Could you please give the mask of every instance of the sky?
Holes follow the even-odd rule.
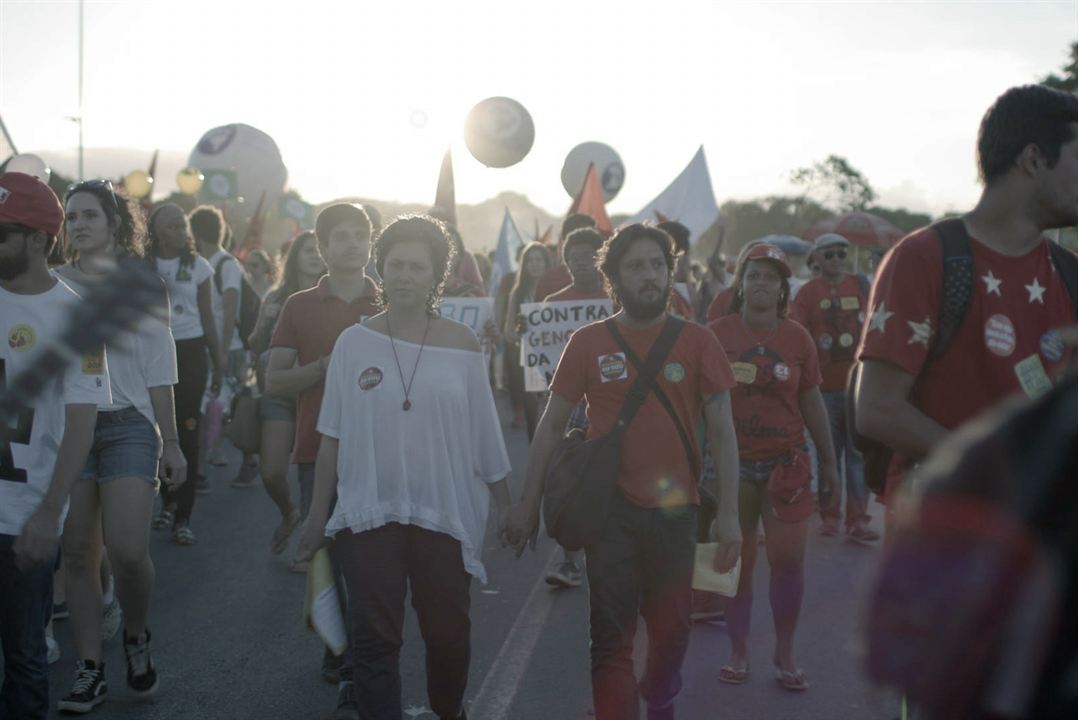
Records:
[[[634,213],[660,192],[704,145],[717,202],[789,192],[789,172],[834,154],[843,156],[872,182],[883,204],[936,213],[970,206],[978,196],[974,151],[977,123],[994,98],[1009,86],[1034,82],[1065,64],[1069,44],[1078,39],[1078,0],[1009,2],[695,2],[668,0],[636,8],[622,0],[421,2],[408,0],[273,3],[195,0],[85,1],[84,114],[85,147],[188,153],[209,128],[240,121],[274,137],[289,171],[288,184],[313,203],[346,196],[432,203],[442,153],[452,147],[458,202],[477,202],[507,190],[523,193],[551,212],[562,214],[570,201],[558,178],[566,153],[579,142],[600,141],[616,148],[626,168],[625,185],[608,206],[610,213]],[[72,159],[77,140],[78,88],[78,2],[55,0],[0,0],[0,114],[19,150]],[[471,157],[463,141],[463,122],[473,104],[489,96],[510,96],[526,106],[536,126],[535,143],[525,160],[508,169],[488,169]],[[73,175],[74,162],[56,158],[57,168]],[[163,177],[155,193],[170,190],[175,180]]]

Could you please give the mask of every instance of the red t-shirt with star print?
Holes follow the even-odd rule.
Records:
[[[885,258],[878,271],[870,298],[871,313],[865,322],[858,359],[885,360],[916,377],[913,401],[920,410],[945,428],[953,429],[1009,396],[1019,393],[1035,396],[1045,393],[1063,372],[1072,353],[1063,343],[1057,329],[1076,323],[1074,309],[1061,278],[1052,262],[1047,238],[1026,255],[1010,258],[971,238],[976,278],[972,299],[963,324],[944,357],[929,361],[929,352],[935,340],[940,314],[942,287],[942,247],[936,232],[926,228],[905,237]],[[905,460],[898,456],[891,469],[891,480],[905,471]]]

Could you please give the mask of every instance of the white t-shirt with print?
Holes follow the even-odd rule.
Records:
[[[198,288],[202,283],[212,279],[213,272],[208,262],[200,256],[196,255],[193,262],[182,266],[180,258],[164,259],[156,258],[156,271],[165,280],[170,300],[170,325],[172,334],[175,340],[187,340],[202,337],[204,333],[197,303]]]
[[[219,292],[214,279],[212,296],[214,317],[218,334],[222,332],[224,321],[223,292],[232,288],[242,293],[242,284],[243,270],[238,260],[222,248],[207,260],[214,274],[220,263],[221,269],[220,275],[221,280]],[[239,337],[238,324],[235,324],[228,350],[236,350],[244,348]],[[238,323],[239,301],[238,296],[236,310]]]
[[[65,423],[65,404],[105,405],[111,402],[108,369],[105,355],[102,351],[73,360],[63,373],[51,379],[44,389],[20,415],[7,445],[0,446],[0,534],[18,535],[28,519],[39,507],[51,482]],[[74,306],[81,301],[77,293],[58,280],[53,288],[43,293],[28,295],[12,293],[0,288],[0,327],[4,340],[0,348],[0,365],[5,389],[23,372],[41,360],[45,348],[65,332]],[[60,520],[61,526],[67,511],[66,501]]]
[[[145,314],[138,321],[134,332],[121,332],[107,343],[106,350],[112,399],[111,403],[99,406],[99,410],[111,411],[134,407],[156,428],[157,423],[148,388],[175,385],[178,381],[175,346],[168,322]],[[60,276],[61,281],[67,284],[80,295],[85,295],[86,288],[68,277]]]
[[[482,353],[427,345],[419,358],[420,344],[395,341],[400,364],[409,375],[419,359],[408,396],[412,405],[409,411],[403,411],[404,391],[389,338],[362,325],[352,325],[339,336],[331,356],[318,425],[319,433],[339,439],[337,505],[324,531],[329,537],[346,528],[358,533],[393,522],[409,524],[449,535],[460,542],[464,569],[485,584],[486,574],[481,559],[490,499],[487,484],[504,479],[511,469]]]

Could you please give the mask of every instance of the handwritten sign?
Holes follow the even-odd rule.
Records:
[[[450,297],[441,299],[440,309],[442,317],[449,318],[466,325],[474,331],[478,338],[485,354],[489,356],[494,352],[495,338],[488,335],[487,329],[488,323],[493,319],[493,300],[488,297]]]
[[[608,299],[561,301],[545,303],[526,303],[521,305],[527,328],[521,339],[521,364],[524,369],[526,392],[542,392],[547,390],[566,344],[574,331],[585,325],[605,319],[612,314],[612,302]]]

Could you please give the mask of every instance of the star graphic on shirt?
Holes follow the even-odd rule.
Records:
[[[881,302],[873,312],[870,321],[870,332],[876,330],[885,333],[885,324],[888,319],[896,313],[886,311],[885,302]]]
[[[1023,286],[1029,293],[1029,303],[1036,301],[1043,305],[1044,305],[1043,295],[1046,289],[1046,288],[1040,286],[1037,278],[1035,277],[1032,284]]]
[[[927,348],[929,340],[932,335],[931,319],[926,317],[924,323],[916,323],[912,321],[907,321],[907,325],[911,328],[912,333],[910,338],[907,344],[920,343]]]
[[[994,276],[993,272],[989,270],[987,275],[980,278],[986,283],[988,294],[995,294],[1001,297],[1001,292],[1000,288],[1002,280]]]

